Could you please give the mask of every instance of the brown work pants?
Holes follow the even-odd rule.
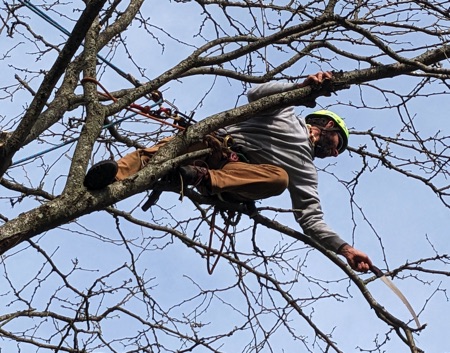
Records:
[[[288,176],[284,169],[273,165],[265,164],[252,164],[240,162],[228,162],[220,169],[209,169],[209,176],[211,187],[209,191],[212,195],[217,194],[221,194],[225,196],[230,195],[232,199],[240,201],[249,201],[261,199],[281,194],[287,188],[288,182]],[[122,180],[134,174],[143,168],[157,151],[168,142],[171,138],[167,138],[162,140],[152,147],[137,150],[125,156],[118,161],[118,171],[116,177],[117,180]],[[204,145],[195,149],[208,148]]]

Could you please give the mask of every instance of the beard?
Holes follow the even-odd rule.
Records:
[[[324,158],[329,157],[333,155],[334,143],[327,131],[323,130],[322,131],[320,137],[316,144],[314,148],[314,156],[318,158]]]

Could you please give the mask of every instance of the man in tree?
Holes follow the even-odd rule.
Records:
[[[313,163],[314,158],[336,157],[347,148],[349,132],[344,122],[337,114],[327,110],[320,110],[309,115],[304,119],[297,118],[293,106],[285,108],[271,110],[253,117],[241,123],[228,127],[227,132],[234,142],[233,148],[250,163],[242,162],[235,159],[236,153],[226,160],[211,158],[200,165],[189,165],[180,167],[179,171],[186,184],[197,186],[201,192],[237,202],[253,201],[281,194],[288,187],[296,219],[306,234],[318,240],[327,248],[345,257],[354,270],[365,272],[373,265],[367,255],[349,245],[324,223],[317,187],[318,182],[317,171]],[[84,184],[90,190],[102,189],[115,180],[122,180],[142,169],[149,161],[154,153],[167,142],[166,138],[155,146],[131,153],[118,161],[103,161],[93,166],[87,173]],[[330,72],[320,72],[315,75],[310,75],[302,84],[272,82],[254,87],[248,93],[249,102],[274,94],[284,92],[314,84],[319,84],[332,77]]]

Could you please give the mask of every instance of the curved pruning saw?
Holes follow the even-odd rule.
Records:
[[[411,314],[418,328],[422,327],[421,326],[417,316],[414,310],[409,302],[403,294],[391,280],[387,278],[381,270],[375,266],[373,266],[369,269],[375,274],[375,276],[383,281],[401,300],[405,305]]]

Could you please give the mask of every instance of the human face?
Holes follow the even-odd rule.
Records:
[[[335,131],[322,130],[321,135],[315,149],[315,156],[319,158],[333,157],[337,157],[339,155],[338,148],[341,142],[339,134]]]

